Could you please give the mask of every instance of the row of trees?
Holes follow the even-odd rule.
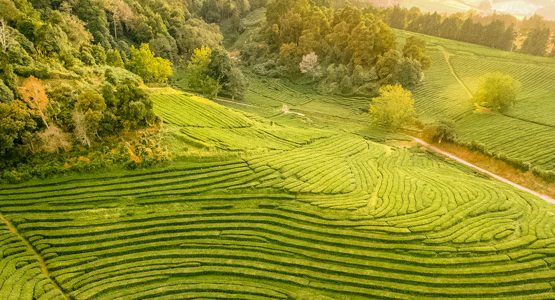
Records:
[[[511,24],[506,26],[504,22],[500,20],[494,20],[486,25],[480,23],[473,20],[472,16],[464,16],[460,14],[454,14],[446,17],[436,13],[423,13],[417,8],[408,9],[396,6],[386,10],[385,13],[387,22],[393,27],[435,36],[488,46],[494,48],[505,50],[512,50],[514,41],[516,37],[514,25]]]
[[[518,50],[525,53],[541,56],[546,55],[551,43],[555,48],[555,36],[551,37],[550,24],[541,17],[536,16],[520,21],[511,16],[503,15],[493,15],[486,18],[471,14],[466,15],[461,13],[444,16],[437,13],[423,13],[417,8],[405,8],[394,6],[383,11],[387,23],[392,27],[440,37],[478,44],[507,51]],[[554,48],[551,54],[555,54]]]

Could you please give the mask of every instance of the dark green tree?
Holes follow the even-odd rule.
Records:
[[[23,147],[27,138],[34,134],[37,127],[36,123],[23,102],[16,100],[8,103],[0,103],[0,156],[2,159],[0,165],[8,163],[11,159],[19,159],[26,154]]]
[[[525,53],[541,56],[545,55],[548,44],[550,37],[550,32],[549,28],[533,28],[528,34],[520,50]]]

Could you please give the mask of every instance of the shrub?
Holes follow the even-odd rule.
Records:
[[[42,150],[48,153],[53,153],[61,151],[67,151],[71,149],[71,140],[68,134],[64,132],[58,127],[54,125],[50,125],[47,129],[39,134],[39,138],[40,138],[42,142],[41,149]]]
[[[442,120],[429,124],[424,127],[424,136],[433,141],[438,143],[442,143],[444,141],[451,142],[455,141],[456,137],[455,126],[454,122],[450,120]]]

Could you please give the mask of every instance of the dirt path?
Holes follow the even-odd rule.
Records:
[[[451,54],[442,46],[440,46],[441,50],[444,55],[444,57],[449,68],[452,74],[458,82],[464,89],[470,98],[474,97],[473,96],[471,91],[470,90],[464,83],[457,74],[450,60]]]
[[[0,213],[0,221],[5,224],[9,232],[19,237],[19,239],[23,242],[30,252],[32,252],[36,258],[36,259],[41,271],[51,282],[60,292],[67,300],[73,298],[67,294],[61,286],[50,274],[47,266],[43,258],[35,247],[24,237],[19,233],[17,229],[11,221],[7,219],[4,215]]]
[[[507,179],[493,173],[487,170],[477,166],[458,157],[448,152],[442,150],[426,142],[421,139],[413,137],[413,138],[417,143],[430,150],[441,155],[449,158],[463,165],[467,166],[491,177],[502,182],[512,186],[520,190],[528,193],[538,197],[550,203],[555,204],[555,199],[537,192],[513,182]]]

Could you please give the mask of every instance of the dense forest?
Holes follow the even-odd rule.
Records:
[[[233,84],[243,75],[222,47],[223,36],[217,24],[225,24],[225,28],[231,32],[240,30],[240,18],[264,2],[242,0],[236,1],[104,0],[1,0],[0,5],[0,145],[1,167],[5,177],[18,177],[20,174],[10,174],[12,167],[45,153],[66,152],[71,149],[75,152],[87,153],[87,148],[111,141],[111,146],[121,144],[122,132],[149,136],[151,131],[136,131],[140,129],[156,127],[158,122],[152,110],[152,104],[140,84],[166,84],[176,68],[185,65],[197,48],[210,47],[212,55],[208,71],[216,80],[221,94],[230,95],[240,94],[244,88],[244,81],[237,89]],[[161,152],[148,139],[138,139],[140,145],[119,148],[109,153],[145,152],[149,154]],[[37,173],[50,172],[43,170]]]
[[[395,34],[389,26],[373,12],[348,5],[335,7],[315,4],[305,0],[288,0],[286,1],[272,1],[268,3],[266,16],[267,22],[253,41],[246,43],[241,52],[241,59],[260,75],[269,76],[288,76],[303,75],[319,84],[320,90],[326,93],[347,95],[360,94],[375,94],[382,84],[401,84],[406,87],[414,86],[422,80],[424,71],[430,64],[430,60],[425,53],[425,42],[417,38],[409,39],[405,45],[397,45]]]

